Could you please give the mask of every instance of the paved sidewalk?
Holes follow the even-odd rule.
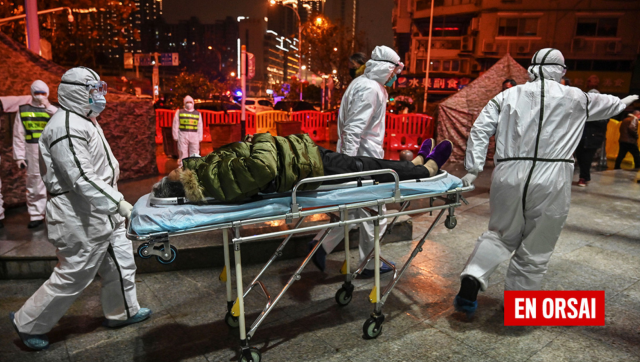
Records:
[[[451,302],[459,286],[458,275],[474,246],[474,241],[487,227],[489,209],[486,177],[475,196],[469,197],[470,205],[459,209],[457,227],[453,230],[438,226],[383,308],[386,319],[382,333],[377,340],[363,340],[362,324],[373,308],[367,300],[372,280],[357,280],[353,301],[347,307],[338,307],[333,298],[343,280],[339,273],[344,253],[335,253],[329,257],[327,274],[319,273],[312,264],[302,273],[302,278],[292,286],[255,335],[252,345],[260,349],[265,361],[459,361],[464,359],[478,361],[640,361],[640,184],[636,183],[637,173],[621,170],[594,173],[592,182],[585,188],[573,187],[571,211],[543,284],[544,290],[606,290],[606,327],[504,327],[501,306],[505,264],[494,275],[488,290],[479,297],[480,309],[472,321],[452,311]],[[0,361],[235,361],[238,344],[237,330],[230,330],[223,321],[225,310],[225,287],[217,279],[222,268],[205,269],[140,275],[137,279],[140,304],[155,311],[150,321],[116,330],[101,327],[102,315],[99,299],[99,282],[93,283],[80,297],[50,334],[51,348],[41,352],[27,352],[19,341],[6,315],[18,309],[44,280],[0,281]],[[398,263],[404,261],[433,218],[427,214],[414,219],[414,240],[383,246],[383,255]],[[277,261],[264,280],[273,296],[286,281],[301,260]],[[251,322],[262,308],[263,299],[258,291],[247,297],[246,306]],[[259,264],[245,267],[245,284],[260,268]]]

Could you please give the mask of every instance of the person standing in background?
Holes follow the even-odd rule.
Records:
[[[640,169],[640,152],[638,146],[638,126],[640,115],[640,110],[635,110],[626,117],[620,124],[619,152],[615,162],[615,169],[620,169],[622,162],[626,156],[627,153],[631,153],[634,159],[634,169]]]
[[[575,154],[580,172],[577,186],[585,188],[590,180],[590,171],[593,160],[597,150],[603,146],[606,136],[608,120],[599,120],[601,121],[586,122],[580,141],[576,149]],[[595,93],[599,94],[598,90],[593,89],[588,92],[591,93]]]
[[[349,58],[349,73],[352,79],[354,79],[359,76],[363,74],[366,67],[367,58],[364,53],[359,52],[352,54]]]
[[[199,154],[200,150],[200,143],[203,139],[203,125],[201,113],[194,109],[194,101],[192,97],[188,95],[184,99],[184,108],[177,111],[174,117],[172,128],[172,133],[173,139],[177,141],[178,145],[178,166],[182,166],[182,159],[190,156],[194,154]]]
[[[517,85],[517,83],[512,79],[506,79],[502,84],[502,91],[506,91],[505,90],[513,87]]]
[[[48,86],[41,80],[35,80],[31,86],[32,101],[28,104],[21,105],[16,115],[13,130],[13,156],[19,168],[27,170],[26,181],[26,193],[27,207],[30,218],[27,228],[36,228],[44,223],[45,210],[47,197],[47,192],[40,173],[38,141],[43,130],[52,115],[56,112],[57,108],[51,105],[48,100],[49,90]]]

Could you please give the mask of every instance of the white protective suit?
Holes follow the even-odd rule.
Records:
[[[351,156],[364,156],[382,159],[384,155],[383,143],[385,132],[385,119],[388,94],[384,85],[392,75],[400,73],[404,67],[395,51],[385,46],[377,46],[373,51],[370,59],[366,64],[366,68],[363,75],[354,79],[349,86],[343,96],[338,119],[338,139],[336,151]],[[374,247],[374,222],[366,222],[361,224],[359,243],[360,260],[364,259]],[[333,228],[323,243],[324,250],[329,254],[343,239],[344,233],[342,228]],[[349,219],[369,217],[369,213],[361,208],[349,213]],[[388,219],[381,219],[380,224],[380,238],[385,233]],[[323,232],[319,232],[315,240],[319,240]],[[349,228],[355,228],[356,224],[351,224]],[[372,267],[373,259],[368,266]],[[382,211],[386,214],[386,206]]]
[[[37,80],[32,83],[31,88],[32,98],[27,108],[42,108],[43,115],[21,106],[16,115],[13,130],[13,152],[14,160],[25,160],[27,165],[26,192],[27,208],[31,221],[40,220],[44,220],[46,202],[47,196],[46,189],[41,177],[39,165],[39,151],[37,134],[45,127],[40,126],[36,126],[33,132],[27,130],[29,123],[33,124],[34,119],[38,123],[46,122],[58,109],[48,102],[49,88],[42,80]],[[35,92],[45,92],[46,96],[40,96],[36,97]]]
[[[173,139],[177,141],[178,145],[178,166],[181,167],[183,158],[189,157],[191,155],[200,153],[200,143],[203,139],[203,126],[202,117],[200,113],[194,109],[194,101],[192,97],[186,96],[184,99],[184,109],[176,110],[172,125],[172,133]],[[193,125],[197,119],[197,125]],[[193,124],[189,125],[189,121]],[[196,127],[198,129],[192,129]]]
[[[488,230],[480,236],[461,276],[472,276],[480,282],[482,291],[487,288],[489,277],[502,262],[512,257],[507,272],[505,290],[537,290],[548,267],[548,263],[569,211],[571,186],[574,167],[572,155],[579,142],[585,122],[607,119],[623,111],[627,106],[614,96],[583,92],[577,88],[559,84],[565,72],[564,59],[560,51],[547,48],[536,52],[529,67],[530,81],[501,92],[486,105],[472,127],[467,145],[465,168],[474,175],[483,170],[490,137],[495,135],[496,150],[490,197],[491,213]]]
[[[30,334],[44,334],[50,331],[84,289],[92,282],[96,274],[100,275],[102,287],[101,300],[103,311],[107,319],[124,320],[136,315],[140,308],[136,296],[135,274],[136,270],[131,242],[125,237],[124,218],[117,213],[124,196],[116,189],[120,166],[113,154],[100,126],[95,119],[99,115],[89,109],[89,90],[85,86],[65,83],[85,84],[99,80],[99,76],[89,68],[80,67],[71,69],[64,74],[58,92],[61,109],[51,118],[39,141],[44,182],[52,198],[47,202],[46,219],[49,240],[57,249],[58,264],[50,277],[34,294],[15,315],[15,322],[20,332]]]

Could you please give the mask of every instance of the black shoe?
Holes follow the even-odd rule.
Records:
[[[44,223],[44,220],[34,220],[29,222],[27,227],[30,229],[36,228]]]
[[[4,224],[3,221],[0,220],[0,229],[4,228]]]

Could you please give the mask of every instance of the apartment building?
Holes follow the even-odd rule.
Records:
[[[562,51],[566,59],[567,75],[574,85],[586,90],[595,88],[605,93],[623,94],[640,87],[640,31],[637,23],[640,18],[640,0],[434,0],[431,52],[430,78],[457,79],[456,85],[478,76],[508,53],[526,68],[534,53],[541,48],[552,47]],[[431,14],[431,0],[396,0],[392,18],[395,40],[395,45],[406,65],[408,79],[423,77],[426,70],[427,47]],[[434,88],[434,90],[454,93],[456,89]]]

